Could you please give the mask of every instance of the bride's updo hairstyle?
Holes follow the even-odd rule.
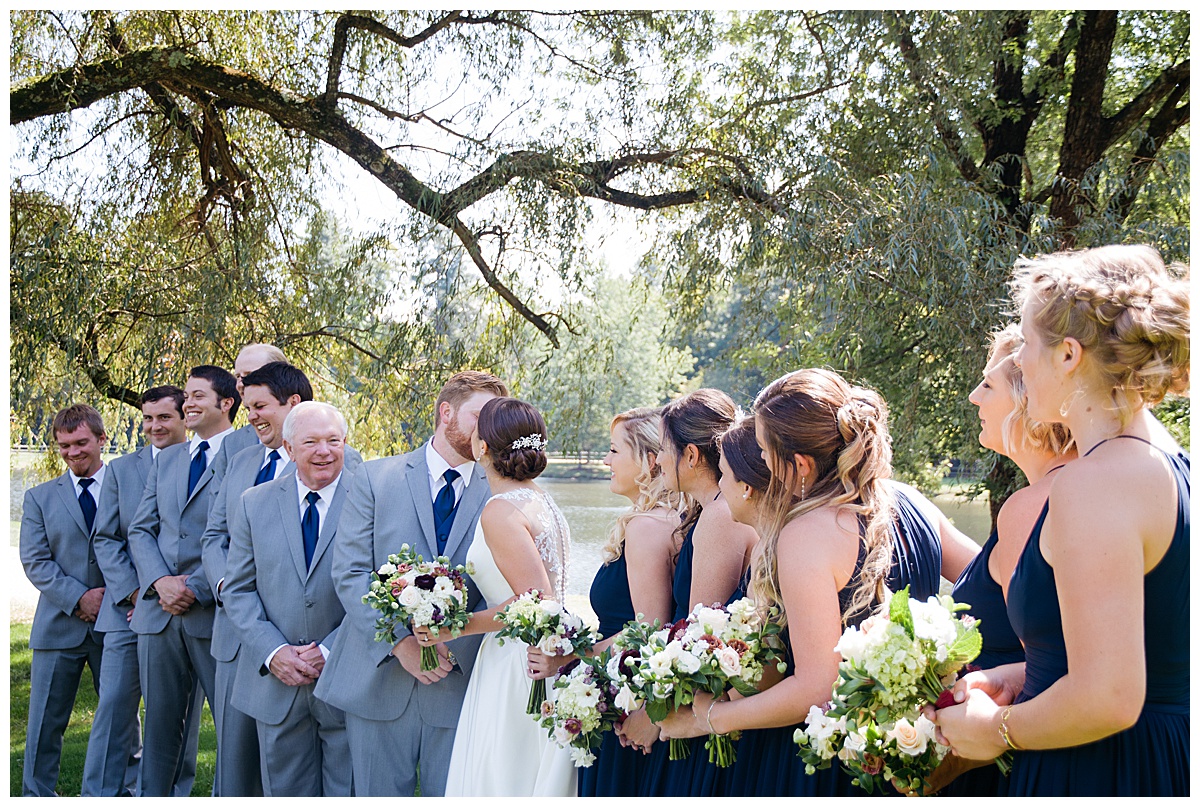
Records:
[[[883,480],[890,477],[892,452],[886,403],[874,390],[850,385],[840,375],[824,369],[804,369],[787,374],[771,383],[756,397],[754,414],[765,439],[771,478],[761,512],[760,546],[751,580],[751,587],[760,604],[780,606],[781,621],[786,622],[779,586],[777,546],[783,527],[801,514],[826,506],[838,507],[855,515],[862,526],[866,555],[847,611],[843,615],[844,623],[883,599],[893,556],[892,545],[893,495]],[[803,496],[797,495],[801,486],[795,458],[797,454],[812,457],[816,478],[804,486]]]
[[[1019,326],[1015,324],[1010,324],[1002,329],[991,334],[989,352],[987,364],[996,368],[1013,405],[1013,409],[1006,417],[1002,425],[1001,435],[1006,455],[1012,457],[1014,450],[1042,451],[1057,455],[1062,453],[1072,444],[1068,429],[1062,423],[1043,423],[1032,419],[1029,415],[1024,382],[1020,368],[1015,365],[1014,358],[1023,344]]]
[[[1168,269],[1157,250],[1147,246],[1116,245],[1056,253],[1017,261],[1013,283],[1015,301],[1022,311],[1029,304],[1033,320],[1031,324],[1051,347],[1059,344],[1067,337],[1077,339],[1110,391],[1122,427],[1128,423],[1138,405],[1155,406],[1169,392],[1184,392],[1189,388],[1190,336],[1190,301],[1187,265],[1174,264]]]
[[[479,437],[487,444],[491,465],[501,476],[518,481],[533,479],[540,475],[547,466],[547,457],[545,452],[546,426],[541,414],[533,405],[515,398],[504,397],[490,399],[480,410],[477,423]]]
[[[675,456],[675,465],[677,470],[687,445],[695,445],[699,450],[703,461],[716,480],[720,479],[719,459],[720,455],[718,439],[736,419],[737,409],[732,399],[724,392],[710,388],[701,388],[685,395],[664,406],[661,413],[662,441],[664,446],[669,443]],[[684,537],[702,513],[699,503],[691,502],[676,535]]]

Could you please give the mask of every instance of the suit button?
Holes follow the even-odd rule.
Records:
[[[313,607],[314,603],[314,602],[310,600],[305,602],[305,606],[309,608]]]
[[[94,565],[96,564],[96,560],[92,559],[88,562],[92,565]]]

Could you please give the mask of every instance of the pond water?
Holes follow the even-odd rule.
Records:
[[[628,500],[610,492],[607,480],[579,480],[541,479],[537,483],[554,497],[571,528],[572,551],[567,594],[586,597],[595,573],[602,563],[602,549],[608,529],[617,516],[629,506]],[[990,527],[990,515],[986,497],[968,501],[944,493],[933,500],[959,529],[980,544],[986,540]]]

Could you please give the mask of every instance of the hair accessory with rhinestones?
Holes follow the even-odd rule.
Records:
[[[516,450],[526,448],[532,448],[536,450],[542,450],[546,447],[547,443],[540,433],[535,433],[530,435],[521,437],[514,441],[510,446],[511,450]]]

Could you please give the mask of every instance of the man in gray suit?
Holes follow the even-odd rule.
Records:
[[[204,365],[192,369],[185,385],[184,424],[195,433],[191,441],[166,448],[159,454],[148,476],[143,497],[129,530],[129,547],[136,568],[141,594],[130,625],[138,636],[139,671],[145,710],[144,743],[139,795],[168,796],[183,748],[184,727],[188,705],[193,697],[196,678],[211,703],[215,703],[215,664],[210,649],[214,604],[212,589],[201,564],[201,542],[214,495],[224,471],[221,441],[234,432],[230,423],[240,401],[232,375],[219,367]]]
[[[312,694],[345,613],[334,589],[331,555],[348,486],[362,459],[345,448],[346,422],[341,413],[327,403],[297,403],[284,424],[284,446],[295,461],[295,473],[247,492],[230,505],[230,544],[225,592],[226,607],[243,638],[232,702],[257,720],[264,791],[267,796],[353,796],[350,756],[343,711],[316,699]],[[246,376],[247,394],[255,374]]]
[[[217,778],[214,789],[221,796],[263,796],[263,780],[260,772],[258,735],[254,719],[230,704],[240,645],[239,636],[223,604],[223,588],[230,539],[226,516],[237,504],[245,490],[278,478],[292,469],[291,455],[283,439],[283,423],[294,405],[313,398],[312,386],[302,371],[285,362],[272,362],[246,374],[238,383],[250,426],[257,435],[255,445],[242,450],[232,457],[225,472],[203,535],[203,562],[206,576],[213,587],[217,605],[212,632],[211,652],[216,661],[215,694],[212,704],[217,737]]]
[[[463,564],[480,514],[490,493],[484,472],[471,460],[470,438],[480,409],[490,399],[509,395],[501,380],[484,373],[464,371],[447,380],[437,400],[435,434],[429,442],[410,454],[364,463],[355,476],[342,517],[333,557],[333,578],[347,614],[315,691],[317,697],[345,711],[357,796],[414,795],[419,765],[421,795],[443,796],[459,712],[480,637],[465,637],[437,647],[442,664],[429,673],[420,670],[420,646],[406,629],[395,646],[374,642],[376,611],[361,601],[369,589],[370,575],[406,542],[427,559],[446,554],[453,564]],[[468,603],[473,610],[483,603],[473,585]]]
[[[27,577],[40,593],[29,640],[32,651],[29,710],[22,787],[24,796],[54,796],[58,778],[63,734],[68,724],[85,663],[91,668],[94,686],[100,694],[103,635],[97,632],[96,623],[105,595],[104,582],[91,545],[95,531],[96,497],[104,483],[105,468],[100,455],[107,436],[100,414],[90,406],[78,403],[55,414],[51,432],[68,469],[63,475],[26,491],[20,534],[20,556]],[[104,754],[93,751],[90,742],[83,780],[99,781]],[[111,708],[95,714],[99,736],[107,739],[115,728],[106,725],[114,716]],[[123,748],[127,762],[129,746]]]
[[[114,459],[106,468],[106,481],[100,492],[93,543],[96,559],[105,580],[105,595],[95,628],[105,634],[97,718],[107,709],[115,710],[112,721],[94,721],[88,751],[105,749],[100,781],[90,781],[85,772],[81,795],[90,796],[135,795],[141,748],[138,710],[141,698],[137,656],[137,639],[129,625],[139,589],[138,577],[127,547],[128,529],[144,492],[145,481],[155,457],[163,449],[187,440],[182,411],[184,391],[172,385],[151,388],[141,395],[142,429],[148,444],[136,452]],[[187,796],[193,784],[202,700],[198,692],[189,711],[185,732],[189,752],[181,757],[173,794]],[[100,726],[110,726],[106,737]]]

